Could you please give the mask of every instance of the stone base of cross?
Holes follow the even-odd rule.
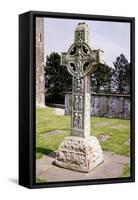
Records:
[[[64,139],[60,145],[58,150],[57,153],[57,157],[55,161],[55,164],[61,167],[77,171],[84,172],[88,172],[95,168],[96,167],[101,163],[104,161],[101,147],[96,137],[92,136],[90,136],[86,138],[77,137],[73,136],[69,136]]]
[[[102,55],[103,51],[99,49],[92,49],[89,44],[89,36],[88,27],[85,23],[80,23],[76,29],[75,34],[75,42],[72,44],[67,53],[62,53],[62,65],[65,65],[72,76],[72,104],[71,125],[70,136],[65,138],[60,145],[56,157],[55,164],[61,167],[83,172],[89,172],[97,166],[104,161],[101,147],[99,142],[97,138],[91,135],[90,130],[90,104],[91,82],[91,75],[95,70],[98,64],[103,62]]]

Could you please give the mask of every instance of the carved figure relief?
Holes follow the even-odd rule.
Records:
[[[95,149],[94,153],[93,151],[93,147],[92,149],[89,144],[84,143],[84,141],[73,139],[67,139],[60,145],[59,150],[59,152],[57,154],[57,159],[60,161],[78,166],[84,167],[88,167],[89,163],[97,162],[95,161],[98,159],[99,155],[101,152],[101,148]],[[88,156],[87,158],[86,156],[86,151]],[[90,153],[93,152],[93,154]],[[68,145],[65,145],[66,144]],[[90,155],[92,156],[89,156]]]
[[[81,91],[82,87],[82,80],[81,79],[77,79],[77,85],[76,89],[79,93]]]
[[[76,41],[80,43],[80,42],[84,41],[85,37],[84,39],[84,31],[76,31]]]
[[[82,129],[82,115],[83,114],[79,113],[78,118],[78,128],[81,129]]]
[[[75,111],[79,110],[79,96],[75,95],[74,100],[74,107]]]
[[[83,79],[80,79],[74,78],[74,87],[73,85],[74,92],[80,93],[83,92]]]
[[[78,140],[67,140],[63,142],[65,143],[63,144],[61,144],[59,150],[58,155],[57,153],[58,160],[63,161],[66,163],[72,163],[76,165],[81,166],[86,165],[85,160],[85,150],[86,148],[83,142],[82,140],[82,142]]]
[[[79,113],[75,112],[74,115],[73,122],[74,128],[78,129],[82,129],[82,113]]]
[[[74,123],[74,128],[78,128],[78,113],[75,112],[74,114],[73,125]]]
[[[83,96],[80,96],[79,107],[79,111],[82,111],[83,109]]]
[[[83,96],[81,96],[75,95],[74,98],[74,110],[77,111],[83,111]]]

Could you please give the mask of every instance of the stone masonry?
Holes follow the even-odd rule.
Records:
[[[75,30],[75,34],[74,43],[70,47],[67,53],[62,54],[62,64],[66,66],[69,72],[72,76],[72,97],[71,102],[72,100],[71,113],[71,123],[70,136],[64,139],[60,145],[56,155],[55,164],[61,167],[83,172],[89,172],[103,162],[103,156],[101,147],[99,142],[97,138],[93,136],[90,136],[90,83],[91,85],[90,78],[91,74],[94,72],[98,64],[104,62],[102,57],[103,51],[99,49],[95,49],[91,47],[90,42],[89,28],[87,24],[83,23],[79,23]]]
[[[91,93],[90,113],[91,115],[92,116],[105,117],[110,118],[129,119],[130,119],[131,116],[130,115],[131,104],[130,95],[112,94],[106,94],[102,93],[94,94],[96,93]],[[65,92],[65,115],[71,114],[72,100],[72,94],[71,92],[67,92],[66,94]]]
[[[45,105],[45,87],[44,70],[44,18],[40,17],[36,17],[36,106],[40,107],[44,107]]]

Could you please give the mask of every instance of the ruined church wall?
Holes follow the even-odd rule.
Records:
[[[90,112],[91,116],[104,117],[111,118],[130,119],[130,115],[131,103],[130,95],[109,94],[96,94],[92,93],[91,96],[91,101]],[[65,113],[66,115],[71,114],[71,98],[72,94],[68,92],[69,93],[65,93]]]

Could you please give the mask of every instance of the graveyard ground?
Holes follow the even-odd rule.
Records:
[[[56,113],[54,108],[47,107],[45,108],[38,108],[36,111],[36,159],[40,159],[43,155],[47,155],[54,151],[56,151],[64,137],[68,136],[70,133],[70,116],[60,115]],[[120,155],[130,156],[130,120],[115,119],[111,119],[102,117],[91,117],[91,134],[97,137],[99,140],[103,150],[113,152]],[[129,176],[130,171],[130,167],[129,164],[127,164],[122,175],[123,176]]]

